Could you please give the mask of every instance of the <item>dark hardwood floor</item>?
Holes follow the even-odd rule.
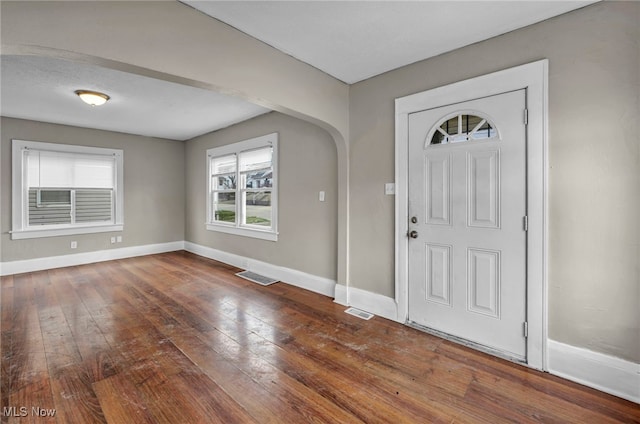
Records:
[[[568,381],[480,353],[379,317],[366,321],[343,313],[345,308],[322,296],[281,283],[263,287],[234,276],[235,269],[182,251],[96,264],[2,277],[1,322],[2,371],[1,384],[2,422],[71,423],[394,423],[459,423],[544,422],[592,424],[640,422],[640,406]],[[54,408],[55,417],[46,416]]]

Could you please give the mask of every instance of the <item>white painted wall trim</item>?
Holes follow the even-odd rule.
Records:
[[[367,312],[395,321],[397,321],[397,306],[395,300],[389,297],[368,291],[352,287],[349,287],[348,292],[348,305]]]
[[[184,241],[177,241],[173,242],[128,247],[65,255],[7,262],[3,262],[1,268],[2,276],[51,269],[66,267],[126,258],[182,250],[184,250]]]
[[[398,306],[395,299],[369,291],[352,287],[348,287],[344,285],[336,284],[334,302],[344,306],[350,306],[388,319],[393,321],[397,321],[398,313]]]
[[[527,341],[527,362],[530,367],[547,370],[546,357],[547,325],[547,232],[548,212],[547,203],[548,90],[548,60],[545,59],[455,83],[396,99],[395,110],[395,167],[396,173],[395,236],[396,291],[395,298],[398,308],[396,320],[404,323],[409,319],[408,300],[409,272],[407,232],[408,228],[408,137],[409,133],[408,122],[409,114],[432,108],[521,89],[527,89],[528,124],[527,129],[527,197],[529,229],[527,243],[527,315],[529,334]]]
[[[548,340],[548,362],[549,372],[558,376],[640,404],[640,364],[631,362],[604,354],[573,346],[552,340]]]
[[[349,290],[347,286],[340,284],[336,284],[335,290],[334,301],[334,302],[344,306],[349,306],[348,299],[348,290]]]
[[[192,253],[275,278],[292,285],[334,298],[335,293],[336,281],[303,272],[271,264],[184,241],[128,247],[40,258],[0,263],[1,276],[87,264],[174,251],[185,250]]]
[[[277,279],[288,284],[334,298],[336,282],[333,280],[317,276],[300,271],[267,263],[257,260],[208,247],[189,242],[184,242],[184,250],[211,259]]]

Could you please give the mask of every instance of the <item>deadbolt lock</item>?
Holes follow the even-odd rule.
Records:
[[[417,216],[416,218],[415,216],[411,218],[411,223],[416,224],[418,221]]]

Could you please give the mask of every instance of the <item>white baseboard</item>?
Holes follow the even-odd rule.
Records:
[[[300,271],[267,263],[253,259],[204,246],[189,242],[184,242],[184,249],[192,253],[244,269],[278,279],[282,282],[334,298],[336,282],[330,279],[313,275]]]
[[[336,284],[334,302],[344,306],[349,306],[348,303],[348,298],[347,294],[348,290],[347,286],[339,284]]]
[[[631,401],[640,404],[640,364],[631,362],[604,354],[569,345],[552,340],[548,340],[548,368],[550,373],[596,389]]]
[[[176,241],[172,242],[128,247],[65,255],[31,259],[7,262],[3,262],[0,269],[1,275],[11,275],[21,273],[73,266],[139,256],[182,250],[184,249],[184,241]]]
[[[382,295],[368,291],[352,287],[348,287],[341,285],[336,285],[335,294],[335,302],[342,305],[350,306],[397,322],[397,306],[395,299]]]

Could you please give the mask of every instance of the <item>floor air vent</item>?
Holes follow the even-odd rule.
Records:
[[[349,314],[365,320],[368,320],[375,316],[374,315],[370,313],[354,308],[351,307],[344,311]]]
[[[250,271],[243,271],[236,274],[235,275],[263,286],[267,286],[277,282],[280,280],[273,279]]]

